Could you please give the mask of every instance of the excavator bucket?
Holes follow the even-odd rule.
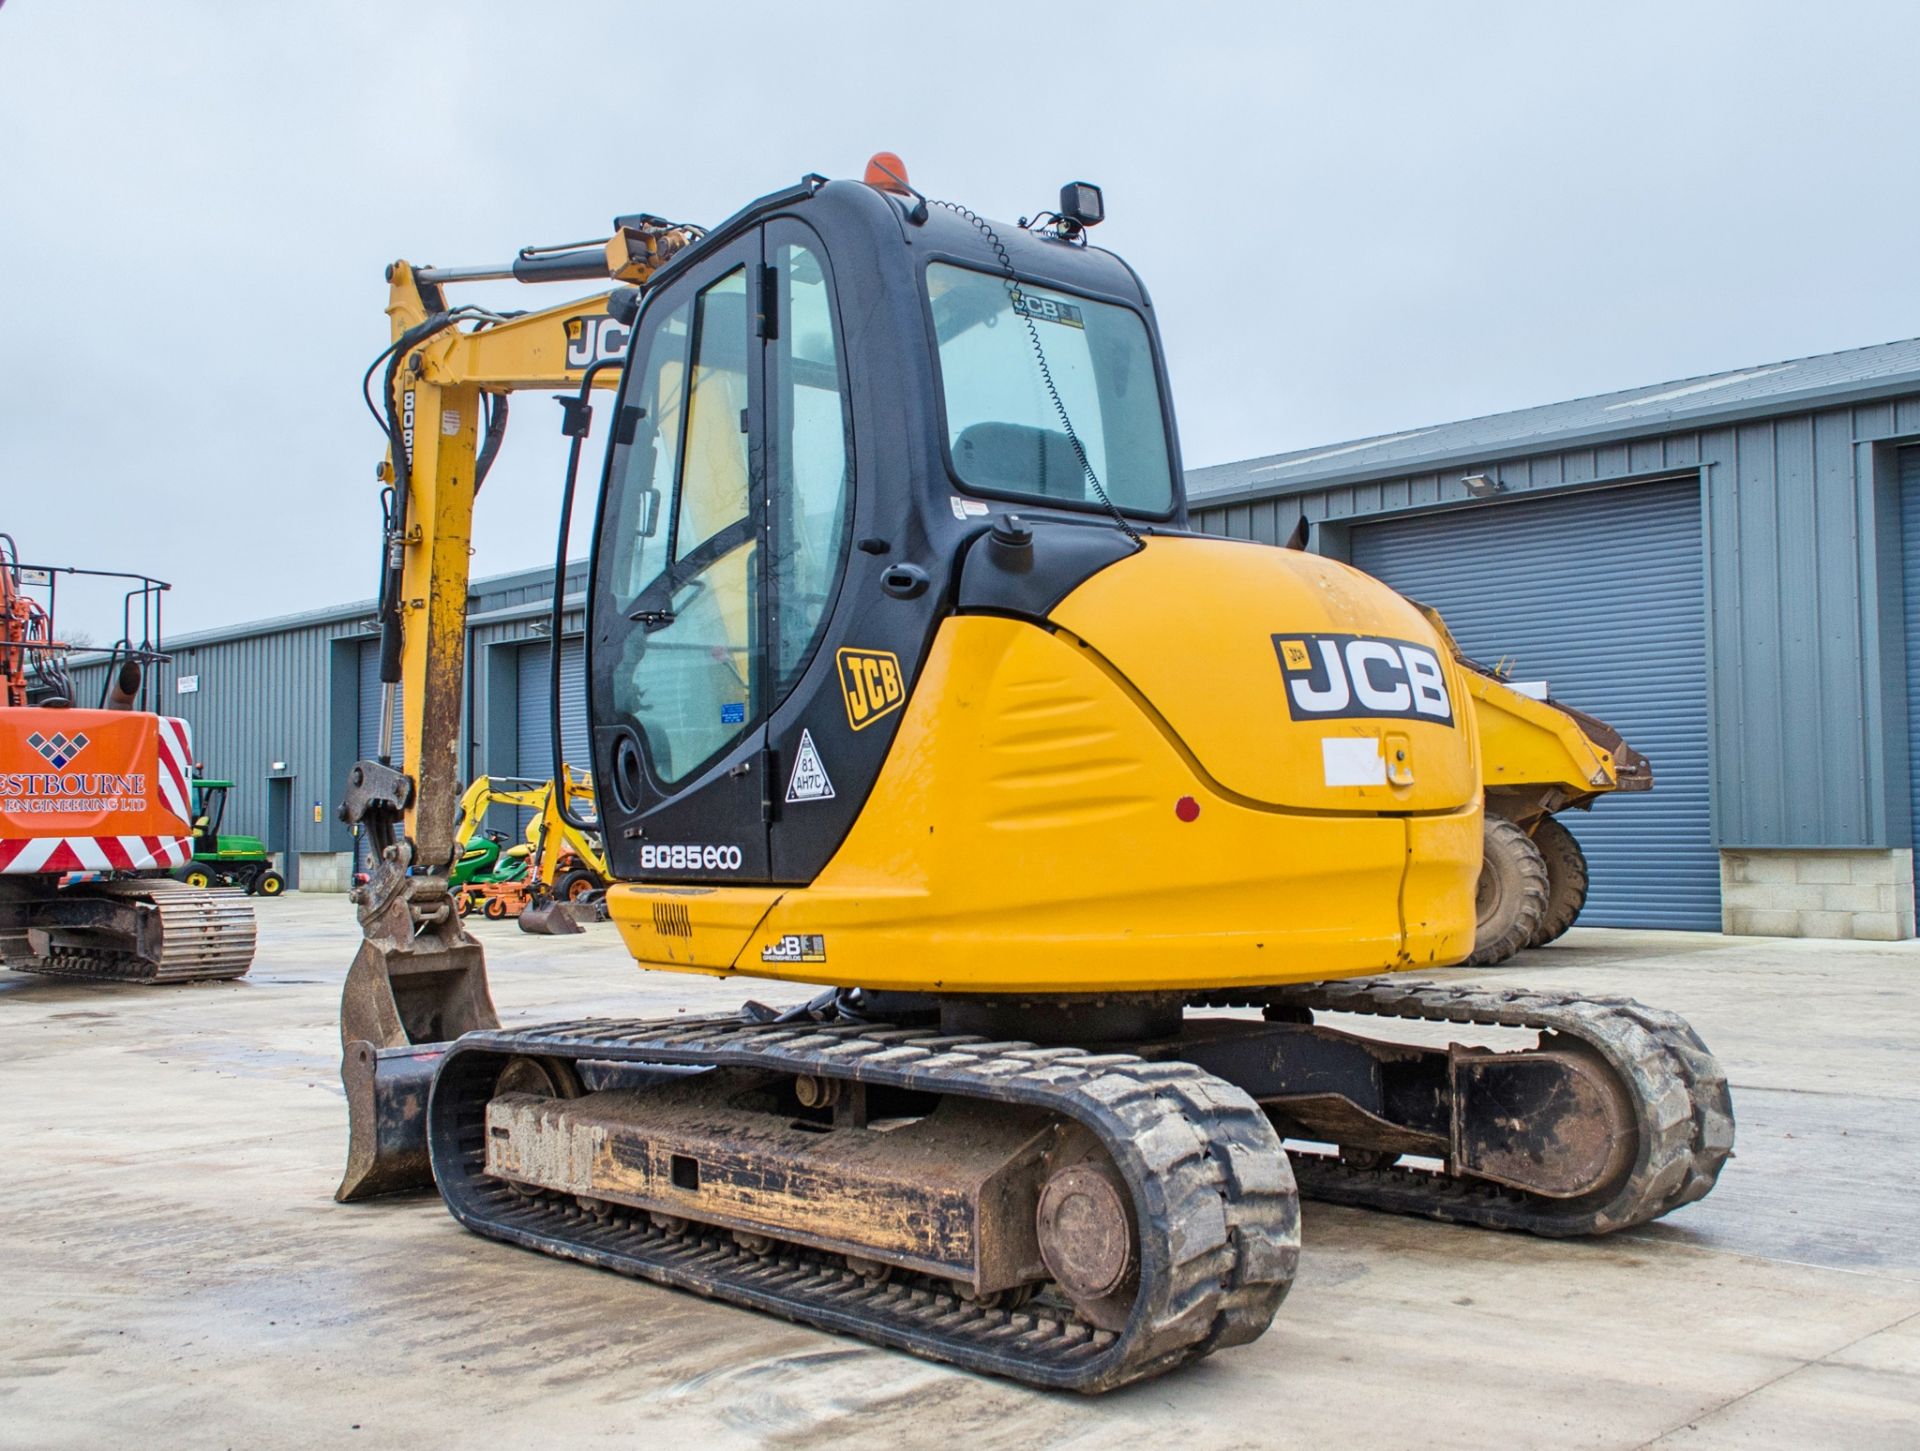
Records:
[[[574,915],[571,904],[554,898],[546,898],[524,909],[517,920],[523,932],[538,935],[565,935],[582,933],[584,929]]]
[[[363,761],[353,768],[343,812],[386,844],[365,885],[355,891],[364,938],[346,976],[341,1005],[342,1077],[349,1108],[348,1163],[334,1197],[341,1202],[432,1187],[424,1117],[437,1060],[453,1040],[468,1032],[500,1026],[488,987],[482,946],[465,932],[443,874],[410,874],[411,847],[394,829],[412,787],[405,775],[377,763]]]

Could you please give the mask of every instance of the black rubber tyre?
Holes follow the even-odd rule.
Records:
[[[220,877],[209,867],[198,865],[188,866],[179,877],[186,885],[199,889],[207,889],[221,885]]]
[[[267,897],[277,897],[283,894],[286,888],[285,878],[278,872],[270,868],[260,873],[254,885],[255,894]]]
[[[590,871],[575,869],[562,874],[555,882],[552,889],[552,899],[569,903],[581,900],[598,888],[599,883]]]
[[[1547,870],[1538,850],[1523,830],[1505,818],[1489,813],[1484,821],[1484,859],[1476,893],[1477,927],[1474,947],[1465,964],[1490,967],[1506,961],[1530,943],[1546,911],[1550,892]]]
[[[1542,817],[1534,829],[1532,841],[1546,868],[1548,881],[1548,902],[1540,924],[1529,944],[1538,948],[1559,938],[1571,927],[1583,908],[1588,894],[1589,876],[1587,861],[1578,842],[1570,831],[1553,816]]]

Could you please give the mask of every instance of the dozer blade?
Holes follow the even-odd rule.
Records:
[[[349,1107],[349,1141],[347,1165],[334,1199],[344,1202],[429,1188],[434,1184],[426,1141],[426,1110],[433,1077],[447,1045],[379,1050],[362,1040],[346,1046],[341,1071]]]

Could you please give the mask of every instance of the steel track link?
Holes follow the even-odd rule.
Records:
[[[48,955],[8,960],[7,967],[39,975],[149,984],[232,979],[246,975],[255,954],[257,929],[252,907],[239,891],[198,889],[165,878],[88,883],[86,891],[149,902],[160,915],[161,958],[156,961],[131,952],[69,946],[58,947]]]
[[[747,1306],[935,1359],[1045,1387],[1097,1392],[1159,1374],[1220,1348],[1253,1340],[1265,1330],[1292,1281],[1299,1249],[1298,1201],[1286,1157],[1266,1116],[1244,1093],[1188,1064],[1145,1062],[1134,1057],[869,1025],[760,1025],[728,1020],[594,1021],[469,1034],[451,1049],[435,1081],[428,1128],[435,1179],[454,1217],[477,1233]],[[755,1256],[717,1229],[670,1235],[639,1210],[597,1217],[552,1192],[530,1198],[483,1174],[485,1107],[504,1057],[524,1054],[582,1060],[751,1067],[1039,1107],[1088,1125],[1102,1140],[1130,1189],[1141,1229],[1141,1286],[1126,1326],[1118,1333],[1093,1328],[1050,1297],[1018,1309],[989,1309],[960,1298],[945,1281],[904,1274],[878,1285],[852,1272],[841,1258],[783,1243],[770,1256]]]
[[[1647,1222],[1708,1194],[1733,1148],[1734,1118],[1726,1077],[1701,1039],[1680,1016],[1626,998],[1377,978],[1303,985],[1247,995],[1212,994],[1207,999],[1424,1021],[1514,1027],[1570,1037],[1595,1047],[1620,1076],[1635,1105],[1640,1142],[1633,1168],[1617,1186],[1590,1196],[1561,1201],[1466,1177],[1405,1167],[1363,1168],[1329,1156],[1297,1152],[1290,1155],[1302,1195],[1331,1202],[1557,1237],[1605,1233]]]

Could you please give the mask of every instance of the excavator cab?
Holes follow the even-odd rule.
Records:
[[[845,837],[866,801],[969,553],[998,522],[1035,599],[1133,551],[1129,530],[1185,525],[1177,455],[1151,307],[1130,269],[1077,236],[996,232],[1014,273],[1002,268],[979,226],[955,212],[861,183],[815,181],[755,203],[654,283],[637,320],[616,410],[595,537],[589,662],[595,767],[616,878],[737,884],[812,881]],[[1035,348],[1046,357],[1059,403],[1029,381]]]

